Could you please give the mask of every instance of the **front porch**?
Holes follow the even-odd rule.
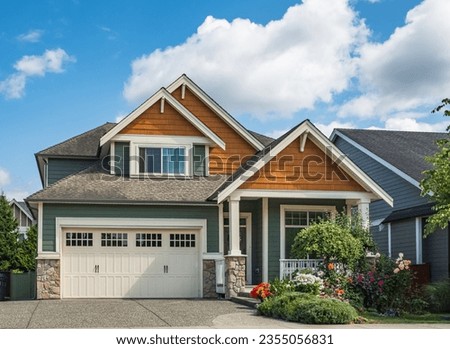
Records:
[[[231,198],[219,205],[219,219],[221,223],[219,227],[219,248],[226,260],[226,298],[233,297],[243,291],[246,286],[271,281],[277,278],[291,278],[293,273],[299,269],[316,269],[322,260],[313,259],[297,260],[291,254],[291,247],[296,234],[302,229],[308,226],[319,218],[332,217],[339,212],[345,212],[350,213],[357,208],[368,225],[368,206],[370,201],[362,192],[354,193],[340,193],[342,197],[337,197],[335,192],[327,192],[327,197],[315,198],[307,198],[303,192],[300,198],[291,192],[290,197],[281,195],[277,197],[254,197],[248,192],[240,192],[241,196]],[[236,278],[237,274],[245,277]],[[241,270],[243,263],[245,270]]]

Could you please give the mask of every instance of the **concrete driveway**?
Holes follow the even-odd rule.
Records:
[[[219,328],[223,329],[240,328],[255,328],[278,329],[343,328],[442,328],[450,329],[450,324],[390,325],[376,325],[370,324],[331,326],[318,326],[293,323],[257,316],[255,310],[226,300],[166,300],[144,299],[140,300],[122,299],[79,299],[75,300],[25,301],[10,301],[0,302],[0,328],[6,329],[47,328],[181,328]]]

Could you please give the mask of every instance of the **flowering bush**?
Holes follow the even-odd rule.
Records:
[[[270,284],[265,282],[263,282],[253,288],[250,293],[251,297],[259,299],[262,301],[263,301],[268,297],[272,295],[271,291],[270,290]]]
[[[400,253],[398,258],[394,261],[387,258],[381,258],[372,270],[365,272],[356,274],[353,279],[353,286],[362,293],[364,299],[362,304],[367,308],[376,308],[378,312],[383,313],[397,314],[402,311],[414,311],[412,305],[414,300],[418,300],[418,291],[413,284],[414,274],[410,267],[412,261],[404,259],[403,253]]]
[[[319,277],[312,274],[304,273],[299,273],[293,277],[292,281],[296,291],[304,293],[317,294],[321,293],[320,292],[323,287],[323,280]]]

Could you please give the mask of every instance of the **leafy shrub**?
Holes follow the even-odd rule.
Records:
[[[291,321],[313,324],[348,324],[355,320],[358,316],[356,310],[348,303],[332,298],[323,298],[315,297],[317,298],[305,299],[298,299],[290,304],[288,312],[288,320]]]
[[[285,312],[287,307],[289,303],[293,302],[297,297],[305,297],[310,296],[306,294],[302,294],[295,292],[289,292],[282,295],[269,298],[259,305],[257,309],[258,313],[269,317],[285,319]]]
[[[425,297],[429,305],[430,310],[437,313],[444,312],[450,312],[450,278],[445,280],[441,281],[430,284],[425,287]]]
[[[276,318],[280,318],[289,321],[312,324],[346,324],[356,320],[358,316],[356,310],[349,304],[336,299],[328,298],[323,298],[309,294],[299,293],[287,293],[281,296],[271,298],[259,305],[258,312],[263,315]]]
[[[294,287],[293,282],[287,279],[285,279],[281,280],[277,278],[271,282],[270,287],[270,291],[272,295],[279,296],[288,292],[290,292],[294,291]]]
[[[327,262],[335,260],[351,267],[357,263],[364,255],[363,243],[359,239],[354,237],[348,228],[340,226],[337,222],[331,221],[321,221],[300,231],[295,238],[291,253],[297,258],[305,258],[309,255],[313,255],[324,258]]]

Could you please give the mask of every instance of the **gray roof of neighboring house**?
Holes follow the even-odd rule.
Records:
[[[67,177],[28,197],[27,202],[95,202],[110,203],[133,202],[146,203],[163,202],[192,203],[205,202],[223,183],[228,176],[218,175],[186,179],[140,178],[131,178],[112,175],[106,170],[102,169],[100,163],[83,171]]]
[[[345,129],[337,129],[335,130],[348,137],[363,147],[405,173],[417,181],[422,180],[422,172],[432,167],[425,159],[426,156],[433,155],[438,149],[435,141],[448,137],[447,133],[399,131],[377,130]]]
[[[404,209],[392,211],[390,215],[384,219],[382,223],[387,223],[396,221],[413,217],[423,217],[428,216],[434,213],[432,207],[436,204],[432,203],[428,203],[422,205],[411,207]]]
[[[17,201],[14,199],[12,199],[10,203],[10,205],[16,204],[23,212],[33,220],[34,220],[34,217],[32,213],[26,203],[22,201]]]
[[[275,139],[272,138],[258,133],[250,130],[248,130],[249,133],[265,146],[267,146],[275,140]]]
[[[36,155],[41,156],[51,156],[88,157],[97,157],[99,153],[100,143],[100,138],[115,126],[117,123],[105,123],[105,124],[73,137],[65,141],[38,152]]]

